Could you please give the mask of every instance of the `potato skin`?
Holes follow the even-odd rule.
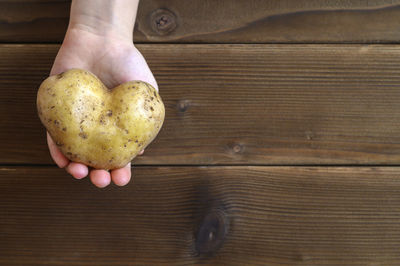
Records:
[[[165,115],[165,109],[161,98],[156,90],[151,85],[141,81],[131,81],[120,85],[110,90],[93,74],[88,71],[77,69],[72,69],[58,75],[51,76],[41,83],[37,96],[37,109],[41,121],[63,154],[72,161],[79,162],[98,169],[114,169],[123,167],[133,159],[137,154],[151,143],[161,129]]]

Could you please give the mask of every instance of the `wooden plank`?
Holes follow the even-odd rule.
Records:
[[[143,52],[155,74],[166,106],[166,120],[159,136],[146,151],[145,155],[135,160],[136,164],[281,164],[288,165],[311,164],[400,164],[400,47],[395,45],[374,45],[370,46],[346,45],[139,45],[139,49]],[[0,154],[0,163],[46,164],[51,163],[45,142],[45,132],[36,114],[36,89],[47,74],[57,50],[58,45],[0,45],[0,102],[0,118],[2,122]]]
[[[399,26],[400,0],[382,0],[368,1],[350,0],[346,1],[334,0],[311,1],[305,0],[244,0],[240,1],[220,0],[192,0],[189,5],[185,0],[148,0],[140,2],[134,40],[136,42],[173,42],[240,43],[316,43],[333,43],[344,42],[365,43],[400,42]],[[68,22],[70,0],[20,0],[16,1],[2,0],[0,4],[0,42],[62,42]],[[159,27],[161,18],[164,24]]]
[[[70,1],[61,0],[53,0],[49,1],[43,0],[30,0],[16,1],[0,0],[0,42],[62,42],[67,28],[69,19]]]
[[[400,259],[398,250],[400,239],[400,168],[386,167],[368,168],[314,167],[142,167],[134,168],[134,183],[122,188],[111,187],[101,190],[95,188],[87,181],[75,181],[60,169],[36,167],[0,168],[0,265],[31,265],[35,264],[72,265],[153,265],[163,263],[182,265],[202,263],[213,265],[396,265]]]

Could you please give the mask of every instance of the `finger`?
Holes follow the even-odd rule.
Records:
[[[88,167],[85,165],[81,163],[72,162],[66,167],[66,171],[71,174],[71,175],[77,179],[81,179],[87,176],[88,174]]]
[[[131,178],[131,163],[128,163],[125,167],[118,169],[112,170],[111,172],[111,176],[112,180],[116,185],[120,186],[124,186],[129,183],[129,182]]]
[[[67,166],[69,162],[69,160],[63,155],[54,142],[48,132],[47,133],[47,140],[50,153],[51,156],[55,162],[58,166],[58,167],[63,168]]]
[[[105,170],[101,170],[95,169],[90,172],[90,178],[92,183],[96,186],[100,188],[103,188],[107,186],[111,183],[111,177],[109,172]]]
[[[137,154],[139,155],[143,155],[144,154],[144,150],[142,150]]]

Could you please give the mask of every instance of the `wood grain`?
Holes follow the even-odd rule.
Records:
[[[395,45],[178,45],[139,45],[139,49],[143,52],[156,76],[166,107],[166,120],[160,134],[146,151],[145,155],[134,160],[138,164],[258,164],[265,165],[278,164],[289,165],[312,164],[400,164],[400,48]],[[45,131],[38,119],[35,106],[37,89],[41,81],[47,76],[58,45],[0,45],[0,102],[0,118],[2,122],[0,154],[0,162],[4,164],[46,164],[51,163],[45,142]]]
[[[49,1],[43,0],[30,0],[16,1],[0,0],[0,42],[62,42],[68,25],[70,6],[71,1],[59,0],[53,0]]]
[[[396,42],[400,41],[399,27],[400,1],[383,0],[375,1],[331,1],[285,0],[281,1],[267,0],[236,1],[224,0],[217,1],[211,0],[206,1],[202,0],[194,1],[189,5],[183,0],[174,0],[166,2],[161,0],[142,1],[138,12],[137,27],[135,34],[136,41],[166,42],[239,43],[339,43],[345,42],[366,43]],[[157,30],[157,23],[152,15],[157,9],[166,9],[171,12],[177,25],[174,30],[165,34]]]
[[[132,265],[151,265],[165,263],[177,265],[188,265],[201,263],[214,265],[396,265],[400,259],[398,248],[400,240],[400,169],[391,167],[364,168],[360,167],[237,167],[138,167],[133,169],[135,178],[134,183],[122,188],[112,186],[103,190],[96,189],[87,181],[75,181],[60,169],[41,167],[0,168],[0,265]],[[215,246],[220,230],[226,230],[218,248]],[[217,215],[225,221],[222,225],[215,222]],[[205,240],[197,245],[199,239]]]
[[[399,26],[400,0],[383,0],[367,1],[351,0],[345,1],[333,0],[312,1],[304,0],[244,0],[240,1],[220,0],[192,0],[189,6],[185,0],[148,0],[140,2],[134,39],[135,42],[224,43],[336,43],[348,42],[357,43],[384,43],[400,42]],[[68,22],[70,0],[20,0],[16,1],[0,0],[0,42],[62,42]]]

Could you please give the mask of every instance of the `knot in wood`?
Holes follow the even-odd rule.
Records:
[[[235,142],[229,142],[226,147],[226,151],[230,154],[237,155],[243,154],[245,149],[245,148],[244,144],[239,143]]]
[[[177,106],[179,111],[181,112],[185,112],[189,107],[190,105],[190,101],[188,100],[181,100],[179,101]]]
[[[160,35],[166,35],[172,32],[176,27],[177,26],[175,14],[170,11],[166,9],[156,9],[151,15],[151,21],[150,21],[153,31],[154,31]]]
[[[222,245],[226,237],[229,227],[228,219],[224,212],[220,210],[214,210],[207,214],[203,220],[199,228],[196,236],[195,245],[196,250],[199,255],[210,255],[216,252]]]
[[[243,150],[243,146],[240,144],[235,144],[232,149],[233,149],[234,153],[241,153]]]

